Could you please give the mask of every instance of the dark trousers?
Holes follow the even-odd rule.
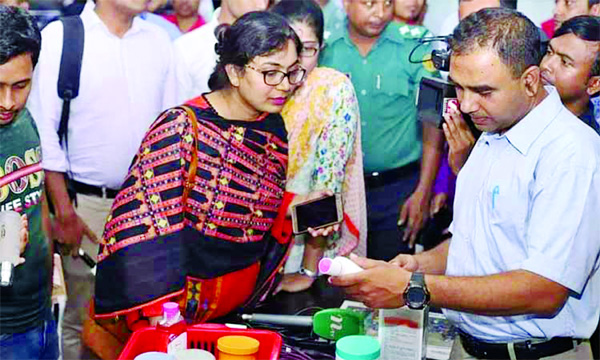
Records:
[[[414,167],[400,175],[396,180],[375,186],[370,186],[366,180],[367,220],[368,231],[367,246],[367,256],[372,259],[388,261],[401,253],[413,253],[415,249],[410,249],[407,242],[402,242],[403,230],[397,224],[401,207],[405,201],[413,192],[419,180],[419,171],[418,167]]]

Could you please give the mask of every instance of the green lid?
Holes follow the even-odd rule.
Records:
[[[380,345],[377,339],[371,336],[363,335],[353,335],[349,336],[346,336],[336,342],[336,355],[344,360],[375,360],[379,358],[380,354]]]

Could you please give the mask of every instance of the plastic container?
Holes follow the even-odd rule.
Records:
[[[336,360],[377,360],[380,358],[381,348],[379,341],[374,337],[366,335],[350,335],[338,340],[336,344]]]
[[[146,352],[136,356],[134,360],[176,360],[174,359],[176,358],[171,355],[161,352],[152,351],[150,352]]]
[[[15,211],[2,211],[0,214],[0,286],[12,286],[14,273],[14,268],[18,261],[20,255],[22,219],[20,214]]]
[[[262,360],[275,360],[279,359],[280,352],[282,345],[282,338],[278,333],[266,330],[232,329],[220,324],[201,324],[187,327],[187,349],[200,349],[205,350],[215,355],[217,354],[217,342],[220,337],[231,335],[241,335],[251,337],[259,341],[260,346],[256,354],[256,358]],[[117,360],[133,360],[138,355],[145,352],[156,351],[166,352],[168,333],[157,331],[156,327],[147,327],[134,332]]]
[[[166,333],[168,338],[167,349],[167,353],[172,354],[176,353],[178,351],[187,349],[187,326],[184,319],[181,315],[178,304],[173,302],[167,302],[163,304],[163,318],[156,327],[158,331]]]
[[[225,336],[220,338],[217,343],[218,353],[218,360],[255,360],[257,359],[256,355],[260,346],[260,342],[252,337],[236,335],[231,335],[229,336]]]
[[[356,273],[364,270],[361,267],[348,258],[346,257],[339,256],[334,258],[322,258],[319,262],[318,268],[320,273],[333,276],[337,276]]]
[[[215,356],[211,353],[205,350],[197,349],[187,349],[185,350],[181,350],[175,353],[175,360],[216,360]]]

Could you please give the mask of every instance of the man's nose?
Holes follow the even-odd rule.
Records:
[[[468,91],[464,91],[466,92],[463,92],[462,98],[459,99],[461,112],[468,114],[470,114],[475,113],[478,109],[479,111],[479,106],[477,100],[477,95],[474,94]]]
[[[6,111],[11,111],[15,109],[15,105],[16,105],[13,94],[12,89],[8,86],[2,86],[4,87],[0,87],[0,108]]]

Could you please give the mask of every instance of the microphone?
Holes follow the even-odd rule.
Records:
[[[250,322],[271,324],[276,325],[300,327],[312,327],[313,332],[323,338],[333,340],[337,340],[345,336],[365,334],[365,328],[364,324],[367,314],[349,309],[342,309],[335,308],[318,311],[314,316],[280,315],[274,314],[262,314],[258,313],[241,315],[242,319]]]
[[[312,316],[283,315],[275,314],[267,314],[255,313],[253,314],[242,314],[241,316],[242,320],[259,323],[266,323],[276,325],[290,326],[303,327],[313,327],[313,321]]]

